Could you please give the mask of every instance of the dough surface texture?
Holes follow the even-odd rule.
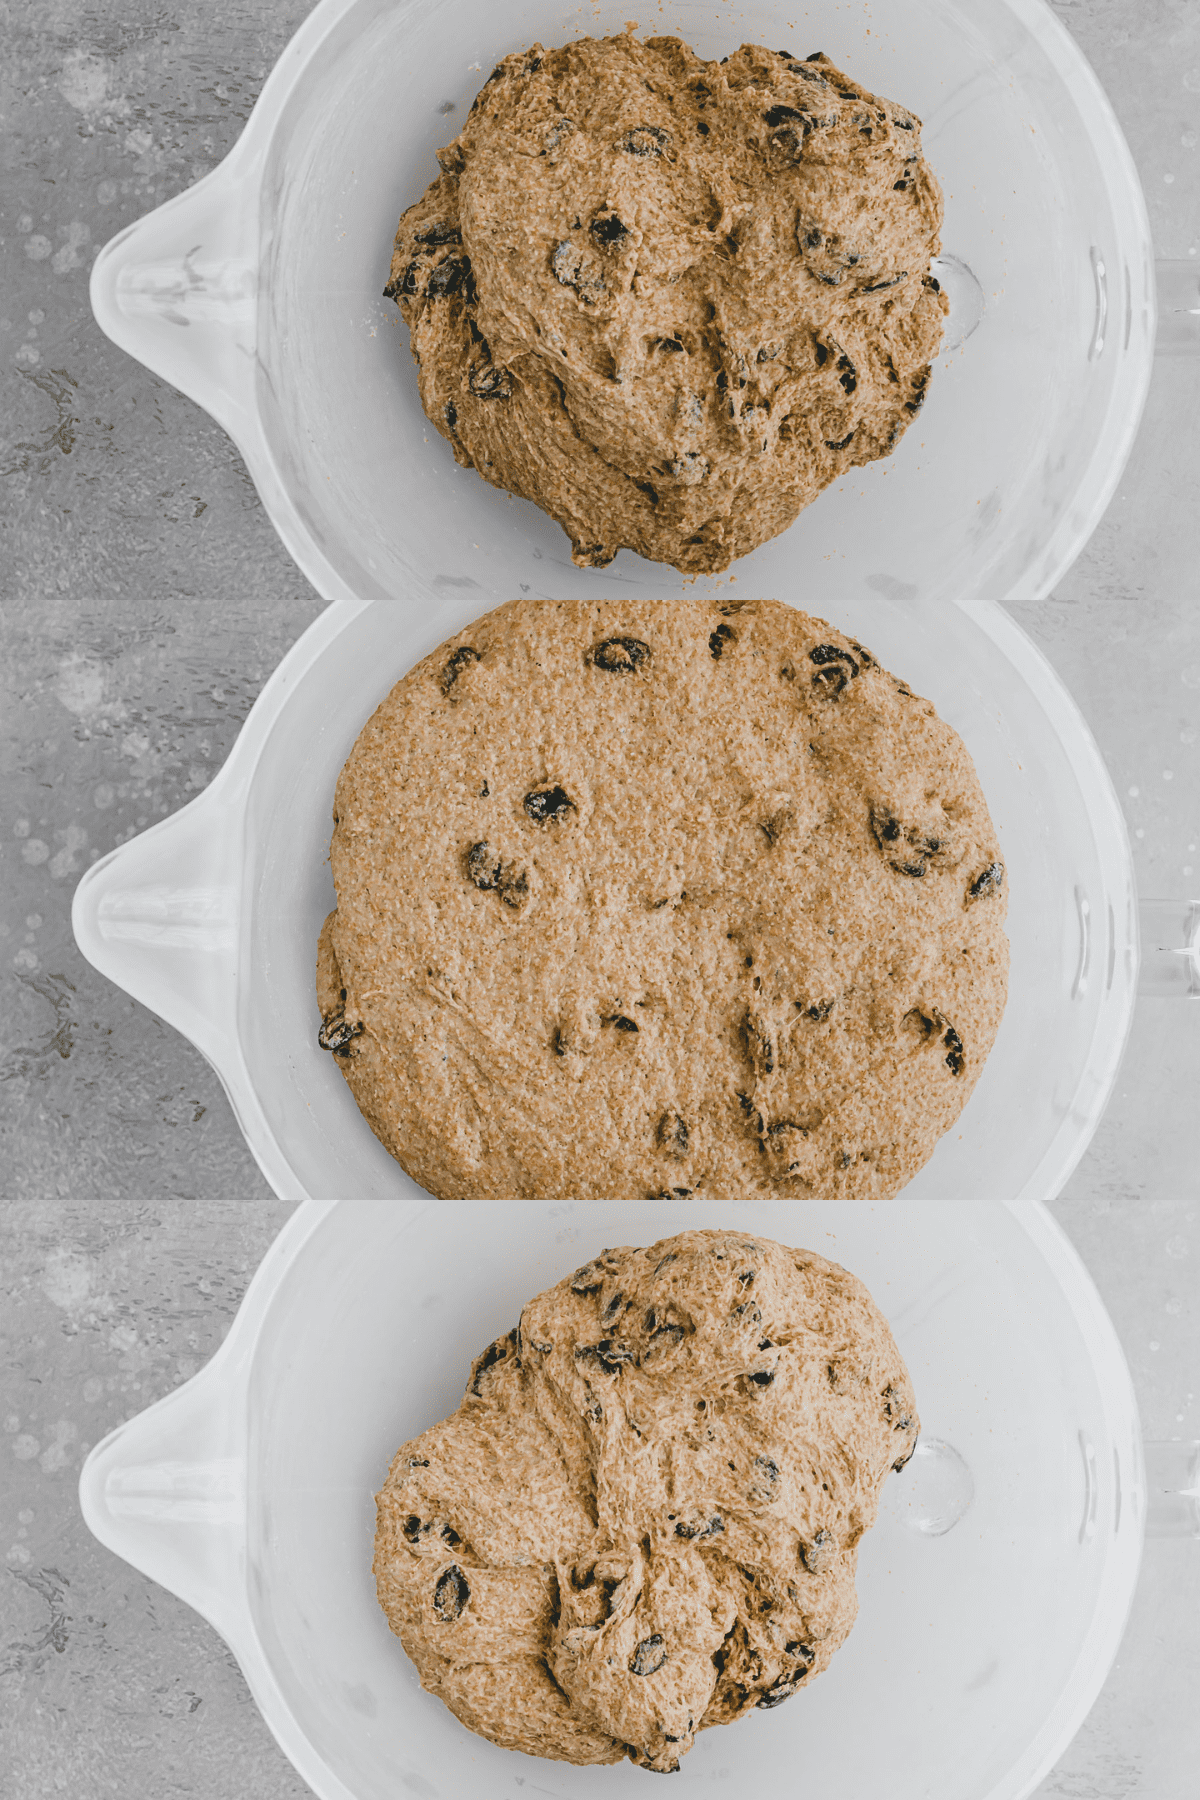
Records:
[[[718,571],[783,529],[835,479],[890,452],[922,406],[947,307],[930,265],[939,250],[943,197],[920,149],[920,122],[907,108],[874,96],[821,55],[804,59],[746,44],[722,62],[703,62],[678,39],[623,36],[507,55],[478,94],[459,138],[438,153],[442,173],[400,220],[387,288],[409,325],[423,407],[462,465],[541,506],[564,527],[579,566],[604,566],[623,546],[688,572]]]
[[[374,1569],[380,1603],[422,1678],[468,1728],[509,1748],[577,1763],[632,1761],[659,1772],[677,1768],[698,1730],[781,1704],[823,1671],[855,1621],[857,1544],[875,1519],[884,1479],[913,1454],[919,1428],[910,1379],[885,1321],[860,1280],[817,1255],[730,1231],[690,1231],[643,1249],[610,1249],[526,1305],[516,1328],[476,1359],[464,1399],[455,1413],[398,1450],[379,1496]]]
[[[886,1199],[911,1179],[964,1106],[994,1040],[1006,994],[1005,888],[998,844],[967,750],[932,708],[835,628],[776,601],[513,601],[484,616],[409,671],[364,727],[337,783],[331,860],[338,905],[321,932],[316,979],[323,1035],[373,1131],[419,1184],[445,1198],[637,1198],[665,1194]]]

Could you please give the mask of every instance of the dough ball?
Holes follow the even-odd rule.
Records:
[[[623,546],[688,572],[717,571],[779,533],[838,476],[890,452],[923,403],[947,305],[929,266],[939,250],[942,194],[920,151],[920,122],[905,108],[869,93],[820,54],[805,60],[747,44],[720,63],[703,61],[675,37],[638,42],[628,35],[506,56],[480,92],[460,136],[438,155],[443,172],[400,221],[387,289],[409,324],[423,407],[462,465],[540,505],[565,528],[579,566],[604,566]]]
[[[817,1255],[731,1231],[689,1231],[645,1249],[610,1249],[526,1305],[516,1328],[477,1359],[458,1412],[399,1449],[379,1496],[374,1571],[380,1603],[422,1679],[469,1728],[506,1747],[580,1764],[631,1760],[655,1771],[675,1770],[699,1730],[783,1703],[822,1673],[854,1622],[857,1544],[875,1519],[883,1480],[913,1454],[919,1427],[911,1383],[886,1323],[860,1280]]]
[[[639,1198],[660,1193],[885,1199],[909,1181],[962,1110],[995,1037],[1006,993],[1005,882],[999,847],[967,750],[931,707],[834,627],[775,601],[512,602],[483,617],[406,674],[364,728],[338,782],[331,861],[338,903],[322,934],[317,981],[323,1034],[373,1131],[420,1184],[446,1198]]]

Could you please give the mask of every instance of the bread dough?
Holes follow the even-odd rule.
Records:
[[[623,36],[506,56],[483,87],[457,140],[438,153],[443,172],[400,221],[387,289],[409,324],[423,407],[462,465],[538,504],[564,526],[579,566],[603,566],[624,546],[685,571],[717,571],[782,530],[834,479],[890,452],[923,403],[947,305],[929,266],[940,248],[941,192],[920,151],[920,123],[908,109],[872,95],[827,60],[744,46],[721,63],[700,61],[679,39]]]
[[[331,859],[338,902],[322,933],[317,981],[324,1035],[374,1132],[419,1183],[447,1198],[635,1198],[667,1193],[885,1199],[908,1182],[961,1111],[990,1049],[1004,1004],[1007,964],[1001,854],[968,753],[932,708],[835,628],[779,603],[512,601],[480,619],[406,674],[364,728],[338,782]]]
[[[857,1543],[874,1521],[885,1476],[913,1455],[919,1426],[910,1380],[885,1321],[860,1280],[817,1255],[732,1231],[689,1231],[645,1249],[611,1249],[526,1305],[516,1328],[477,1358],[459,1410],[398,1450],[379,1496],[374,1569],[379,1600],[427,1689],[439,1695],[467,1727],[508,1748],[580,1764],[630,1760],[659,1771],[675,1769],[697,1731],[783,1702],[822,1672],[854,1623]]]

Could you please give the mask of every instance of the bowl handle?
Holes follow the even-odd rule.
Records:
[[[1144,1449],[1146,1476],[1146,1536],[1200,1538],[1200,1441],[1174,1441],[1146,1442]]]
[[[215,171],[109,240],[94,261],[90,283],[91,304],[100,327],[121,348],[205,408],[242,447],[261,433],[254,404],[260,230],[258,208],[259,173],[255,158],[238,146]]]
[[[1200,354],[1200,260],[1158,259],[1155,264],[1158,321],[1155,348],[1155,355],[1179,356]]]
[[[1141,899],[1138,906],[1141,949],[1138,985],[1139,995],[1151,997],[1181,997],[1200,998],[1200,901]]]
[[[243,859],[244,794],[224,770],[201,797],[94,864],[79,883],[72,903],[72,925],[79,949],[96,969],[194,1042],[226,1081],[240,1056],[236,1026]]]
[[[194,1378],[109,1434],[87,1457],[80,1476],[80,1505],[89,1530],[109,1549],[199,1611],[236,1650],[246,1625],[246,1434],[243,1381],[231,1380],[221,1353]]]

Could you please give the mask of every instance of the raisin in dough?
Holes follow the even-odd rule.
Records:
[[[509,1748],[580,1764],[631,1760],[659,1772],[675,1769],[697,1731],[781,1703],[822,1672],[854,1623],[857,1543],[874,1521],[885,1476],[912,1456],[919,1427],[910,1380],[887,1325],[861,1281],[820,1256],[729,1231],[689,1231],[645,1249],[611,1249],[525,1306],[518,1327],[478,1357],[459,1410],[398,1450],[378,1500],[375,1570],[379,1600],[423,1681],[471,1729]]]
[[[960,1113],[992,1044],[1004,1001],[1007,963],[1002,872],[995,835],[968,753],[935,711],[834,628],[777,602],[514,601],[483,617],[405,675],[364,728],[338,782],[331,859],[338,904],[322,932],[317,975],[323,1034],[373,1131],[416,1180],[439,1197],[634,1198],[663,1193],[883,1199],[905,1185]]]
[[[409,324],[423,407],[462,465],[540,505],[565,528],[579,566],[603,566],[624,546],[685,571],[718,571],[778,532],[845,470],[888,454],[922,405],[947,306],[931,270],[942,220],[941,192],[920,151],[920,123],[906,108],[873,96],[821,55],[806,60],[746,45],[721,63],[702,61],[675,37],[639,43],[626,36],[506,56],[481,91],[460,136],[438,155],[443,172],[400,221],[387,289]]]

